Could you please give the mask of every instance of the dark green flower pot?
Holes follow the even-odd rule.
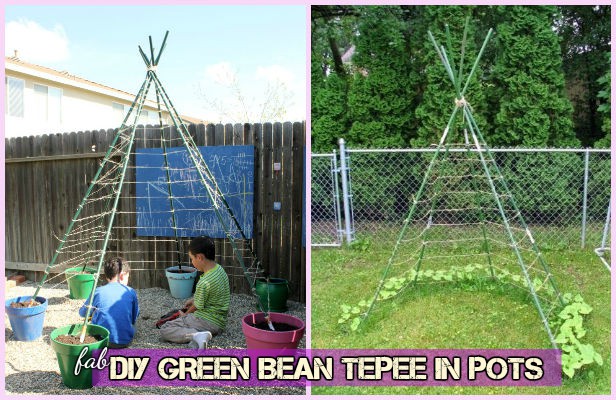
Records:
[[[286,304],[289,294],[289,284],[286,279],[276,278],[271,278],[268,280],[264,278],[257,278],[255,285],[256,293],[260,300],[259,301],[265,312],[284,312],[288,309]],[[259,304],[257,304],[257,308],[259,308]]]

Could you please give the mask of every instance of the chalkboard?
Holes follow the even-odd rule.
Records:
[[[226,238],[225,230],[219,221],[205,186],[185,147],[166,148],[168,169],[165,169],[165,155],[162,148],[148,148],[136,150],[136,190],[137,236],[152,236],[175,237],[173,217],[178,237],[193,237],[205,235],[214,238]],[[199,148],[203,158],[247,238],[251,238],[253,231],[254,159],[254,146],[210,146]],[[232,237],[241,239],[241,234],[232,221],[223,204],[218,200],[220,212]]]

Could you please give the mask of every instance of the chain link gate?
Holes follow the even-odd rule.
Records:
[[[312,246],[340,246],[343,239],[342,222],[339,189],[339,171],[336,151],[329,154],[311,154],[311,175],[312,179],[311,184],[311,240]]]
[[[593,248],[600,246],[610,192],[610,150],[586,149],[490,149],[498,164],[524,217],[540,244],[560,249]],[[342,149],[347,155],[348,184],[349,222],[352,236],[393,244],[414,196],[435,149]],[[331,198],[341,199],[339,193],[332,194],[333,188],[328,189],[322,182],[333,182],[335,176],[331,176],[331,171],[335,169],[340,173],[342,169],[325,167],[322,163],[337,164],[331,158],[338,154],[313,155],[312,180],[313,246],[328,241],[325,233],[338,229],[335,245],[339,245],[344,238],[346,220],[339,199],[336,214],[334,205],[321,199],[329,193]],[[330,214],[330,228],[325,222]],[[352,196],[350,185],[352,179]]]

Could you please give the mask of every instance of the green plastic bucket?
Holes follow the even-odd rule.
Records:
[[[58,336],[66,334],[80,336],[83,324],[74,324],[55,329],[50,333],[51,344],[56,354],[63,382],[67,387],[75,389],[86,389],[92,387],[92,369],[83,367],[77,376],[74,373],[75,366],[84,347],[88,348],[86,355],[82,359],[82,364],[86,360],[92,357],[93,350],[105,348],[108,344],[109,332],[106,328],[98,325],[91,324],[87,326],[86,333],[93,336],[97,335],[103,338],[95,343],[87,344],[74,344],[76,345],[62,343],[55,340]]]
[[[69,288],[69,298],[74,299],[85,299],[89,297],[94,286],[96,269],[90,268],[83,269],[83,267],[75,267],[65,270],[65,276],[67,280]]]
[[[259,298],[260,305],[264,308],[268,308],[268,310],[261,310],[267,312],[271,311],[276,312],[283,312],[287,311],[287,301],[289,293],[289,284],[286,279],[276,278],[270,278],[269,281],[264,278],[257,278],[255,285],[256,293]],[[257,304],[257,308],[259,308],[259,304]]]

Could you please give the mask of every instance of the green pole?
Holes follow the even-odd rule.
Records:
[[[69,235],[73,228],[75,222],[81,213],[88,197],[92,191],[100,176],[105,166],[110,159],[110,155],[115,145],[118,141],[125,127],[126,122],[132,111],[135,104],[145,88],[146,82],[144,81],[137,95],[130,108],[107,151],[100,166],[91,182],[74,215],[70,222],[64,235],[50,262],[46,268],[42,278],[39,282],[35,291],[31,299],[31,303],[35,299],[48,276],[51,268],[55,265],[56,260],[64,246]]]
[[[436,204],[437,197],[433,196],[431,200],[428,222],[426,228],[422,231],[421,235],[422,245],[419,256],[418,261],[416,264],[416,271],[415,282],[417,281],[419,269],[420,269],[422,264],[425,251],[426,244],[425,240],[428,232],[432,223],[432,219],[434,214],[434,208]],[[437,174],[437,178],[443,175],[443,173],[445,162],[449,155],[449,145],[445,145],[445,152],[439,162],[437,158],[436,162],[440,164],[438,170]],[[434,193],[439,193],[442,188],[444,182],[440,179],[437,179],[436,187],[435,188]]]
[[[513,235],[493,180],[485,159],[483,156],[479,142],[471,123],[469,126],[474,142],[485,172],[500,213],[504,224],[512,244],[512,247],[520,265],[523,273],[526,280],[534,302],[547,332],[552,345],[555,349],[559,348],[556,344],[547,319],[540,304],[532,282],[529,275],[524,261],[520,253]],[[463,111],[469,120],[473,117],[467,107],[463,107]]]
[[[467,16],[464,27],[462,43],[461,48],[461,53],[459,69],[457,79],[458,85],[456,88],[457,92],[460,92],[459,82],[463,81],[462,80],[463,65],[465,54],[465,50],[467,41],[467,37],[470,17]]]
[[[159,118],[161,133],[161,142],[163,151],[164,163],[164,168],[166,173],[167,187],[169,195],[170,206],[173,228],[176,244],[177,260],[180,272],[182,269],[182,250],[178,233],[177,222],[174,204],[174,199],[171,182],[168,158],[167,153],[167,147],[165,143],[162,122],[162,114],[160,106],[160,94],[157,86],[155,86],[156,90],[156,96],[159,113]],[[152,70],[147,73],[153,74]]]
[[[445,53],[444,49],[443,48],[443,53],[445,54],[449,54],[451,56],[451,60],[448,60],[452,71],[452,76],[455,69],[455,62],[453,58],[453,49],[451,40],[451,36],[449,26],[447,23],[445,26],[446,35],[447,53]],[[456,87],[456,91],[459,92],[459,82],[456,78],[456,80],[454,80],[454,86]],[[460,66],[461,68],[461,63]]]
[[[158,65],[160,58],[166,45],[167,38],[169,33],[169,31],[166,31],[159,53],[154,62],[154,65]]]
[[[490,29],[489,30],[483,43],[479,53],[468,76],[464,87],[460,93],[461,97],[465,94],[466,90],[468,87],[472,78],[474,75],[479,62],[486,47],[488,42],[492,35],[493,31],[494,30]]]
[[[220,196],[220,199],[226,207],[227,212],[231,215],[243,238],[247,240],[239,223],[233,215],[224,198],[224,196],[220,190],[201,154],[181,120],[157,77],[154,72],[152,76],[157,87],[160,91],[164,104],[170,110],[175,111],[170,114],[175,126],[179,128],[187,152],[192,161],[214,207],[214,211],[225,232],[227,237],[231,244],[235,255],[251,288],[252,292],[256,294],[255,281],[251,281],[242,256],[239,251],[235,243],[235,239],[230,235],[229,228],[224,220],[219,207],[216,201],[216,195]],[[258,296],[259,305],[262,311],[264,311],[260,298]],[[208,185],[208,178],[214,185]],[[197,166],[204,166],[203,170]],[[251,252],[253,248],[249,245]]]
[[[488,240],[486,230],[486,219],[480,200],[481,200],[476,182],[472,179],[472,186],[475,193],[475,201],[477,206],[479,210],[479,214],[480,218],[482,234],[487,254],[487,257],[491,275],[492,278],[495,278],[495,274],[491,256],[490,246]],[[466,143],[468,157],[471,157],[471,151],[470,144]]]
[[[434,155],[431,160],[426,173],[418,191],[413,199],[413,203],[405,220],[392,253],[384,270],[380,281],[374,296],[371,301],[367,311],[363,314],[360,320],[360,326],[373,308],[379,294],[385,282],[385,279],[390,269],[403,237],[413,216],[419,199],[422,195],[431,171],[446,139],[448,133],[454,119],[458,111],[456,106],[451,114],[451,115]]]
[[[511,193],[505,180],[501,180],[501,182],[512,206],[518,211],[518,218],[521,225],[525,230],[533,249],[537,255],[542,268],[547,275],[549,281],[557,296],[559,302],[562,307],[565,303],[557,286],[549,267],[543,258],[541,253],[526,223],[524,218],[519,210],[517,203]],[[503,176],[501,170],[496,163],[492,154],[488,147],[486,145],[486,153],[491,160],[498,175]],[[484,143],[486,143],[471,113],[469,112],[471,119],[471,125],[475,127],[478,138]]]
[[[101,267],[104,261],[108,243],[118,206],[120,196],[122,192],[122,188],[134,141],[137,126],[137,122],[147,95],[152,80],[147,75],[146,77],[147,87],[140,100],[135,117],[135,123],[132,125],[128,147],[123,157],[123,163],[119,182],[116,188],[116,193],[111,214],[109,220],[97,268],[96,278],[90,295],[89,300],[86,304],[92,305],[94,294],[100,274]],[[81,334],[80,338],[80,342],[83,343],[86,332],[89,317],[91,313],[91,307],[87,307]]]

